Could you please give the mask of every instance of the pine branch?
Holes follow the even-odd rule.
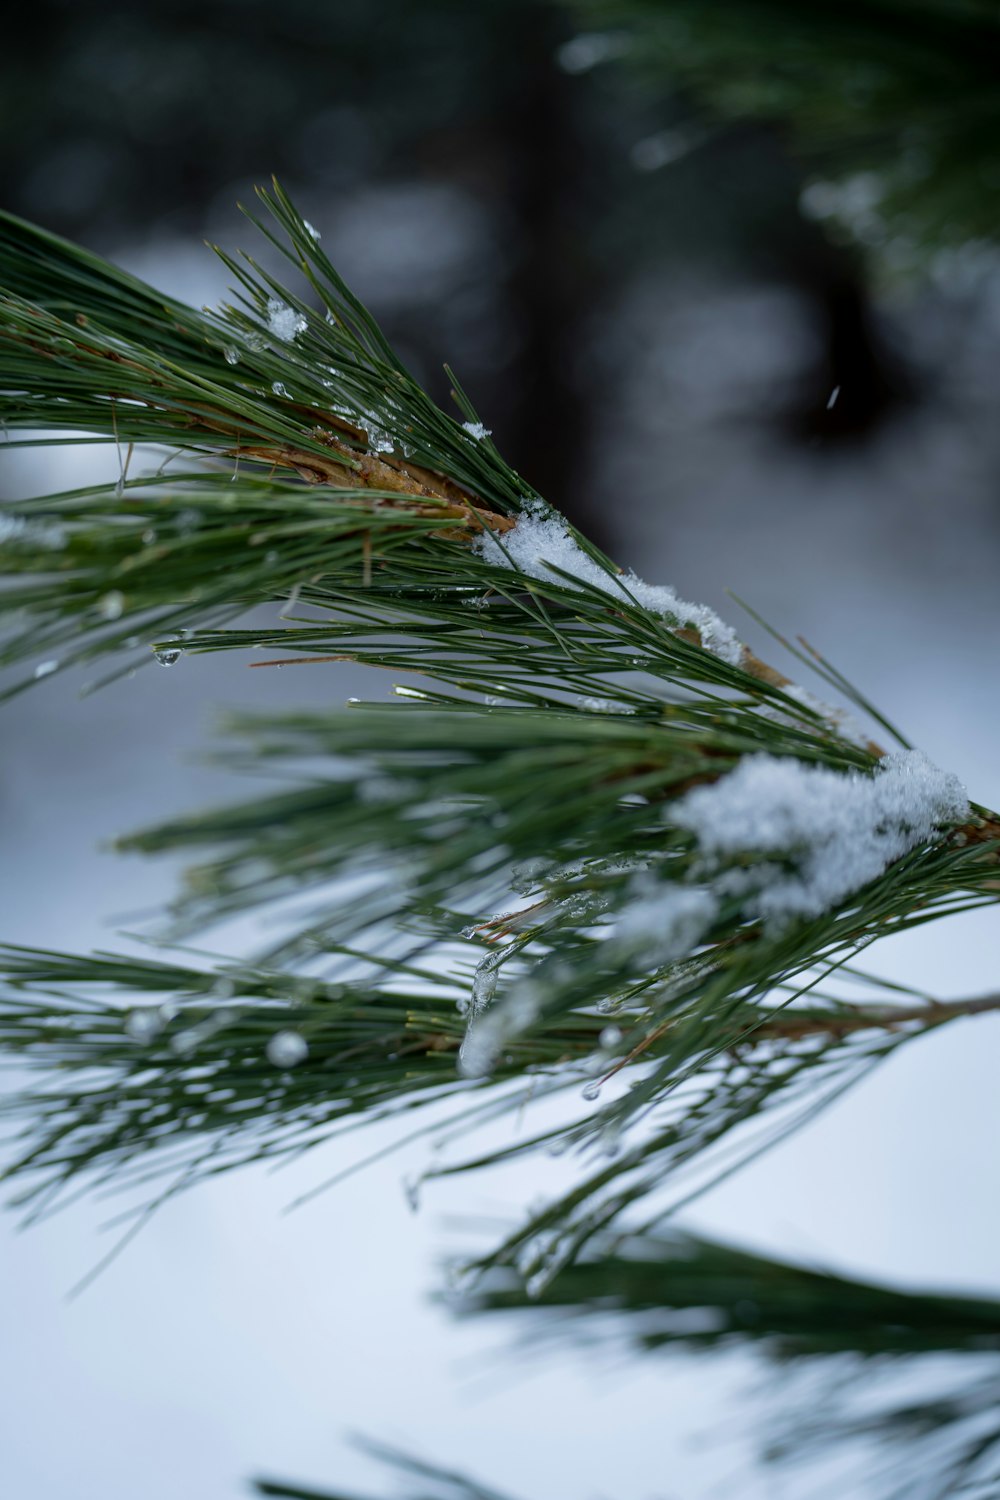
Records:
[[[234,718],[222,756],[233,769],[274,770],[277,791],[131,835],[122,846],[149,853],[183,850],[198,857],[170,915],[174,939],[266,905],[279,920],[271,948],[251,961],[207,965],[7,950],[0,1043],[43,1080],[5,1107],[26,1129],[12,1166],[35,1213],[76,1178],[120,1185],[179,1169],[185,1183],[239,1161],[304,1149],[347,1125],[470,1092],[473,1119],[492,1120],[531,1093],[582,1088],[586,1105],[565,1127],[439,1170],[462,1170],[547,1145],[612,1156],[497,1251],[539,1283],[616,1217],[687,1170],[709,1179],[723,1147],[741,1158],[792,1127],[913,1036],[985,1005],[853,1010],[818,989],[875,938],[996,899],[1000,823],[914,750],[885,755],[863,730],[762,663],[713,612],[619,569],[555,513],[505,464],[455,381],[460,422],[433,407],[321,252],[316,237],[278,188],[261,197],[275,227],[258,226],[305,281],[301,296],[250,259],[226,259],[242,291],[218,313],[186,309],[74,247],[8,217],[0,222],[0,386],[9,427],[90,432],[113,443],[164,446],[187,467],[142,478],[122,452],[120,484],[25,501],[0,520],[0,543],[13,580],[0,594],[6,662],[41,656],[35,676],[106,655],[114,672],[209,651],[262,648],[286,659],[351,660],[421,677],[397,702],[326,713]],[[865,714],[870,705],[820,660],[819,675]],[[285,604],[278,619],[240,629],[244,610]]]
[[[540,1338],[596,1345],[624,1340],[634,1349],[650,1353],[725,1351],[746,1346],[771,1363],[808,1365],[815,1375],[811,1383],[798,1378],[789,1411],[786,1401],[765,1447],[766,1458],[799,1461],[864,1441],[882,1445],[884,1465],[865,1460],[865,1475],[881,1495],[903,1497],[918,1492],[943,1499],[957,1493],[987,1494],[1000,1452],[1000,1300],[936,1292],[906,1292],[757,1255],[726,1244],[655,1225],[644,1232],[597,1239],[583,1259],[562,1269],[534,1299],[510,1271],[496,1270],[471,1294],[452,1299],[461,1317],[519,1313],[525,1335],[537,1353]],[[892,1374],[904,1377],[895,1391]]]

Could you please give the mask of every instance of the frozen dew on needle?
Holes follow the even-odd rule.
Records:
[[[481,422],[475,421],[466,421],[461,424],[464,430],[472,437],[478,441],[481,441],[491,435],[492,430],[486,428]]]
[[[538,1017],[540,996],[531,984],[523,982],[519,989],[507,996],[501,1004],[497,1004],[482,1013],[472,1015],[459,1052],[458,1069],[460,1075],[467,1078],[481,1078],[489,1076],[506,1046],[530,1026]]]
[[[275,1067],[290,1068],[304,1061],[308,1055],[309,1047],[304,1037],[297,1032],[287,1029],[276,1032],[269,1040],[266,1047],[266,1057]]]
[[[58,659],[49,659],[41,662],[36,665],[33,675],[36,680],[41,679],[55,672],[59,668],[59,663]]]

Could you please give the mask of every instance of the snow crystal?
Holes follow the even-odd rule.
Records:
[[[579,696],[576,700],[577,704],[588,712],[598,714],[611,714],[628,715],[633,714],[635,710],[617,701],[604,698],[585,696]]]
[[[303,315],[279,300],[271,298],[267,303],[267,324],[269,332],[275,337],[286,342],[290,342],[307,328],[307,320]]]
[[[492,430],[487,428],[480,422],[466,421],[461,424],[464,430],[478,442],[491,435]]]
[[[367,435],[369,449],[373,454],[386,453],[392,453],[396,445],[392,436],[386,428],[378,423],[375,419],[369,416],[364,419],[364,424]]]
[[[731,664],[739,665],[743,648],[735,632],[708,607],[681,600],[669,586],[650,585],[631,572],[616,576],[588,555],[569,534],[565,521],[556,514],[538,509],[523,510],[514,527],[500,538],[490,530],[481,532],[472,546],[489,563],[514,569],[530,577],[550,582],[557,578],[554,568],[572,577],[557,580],[572,588],[574,578],[613,597],[617,588],[624,601],[633,601],[655,614],[675,619],[679,626],[692,626],[698,631],[703,646]]]
[[[747,908],[768,919],[817,916],[881,875],[894,862],[932,837],[938,827],[961,822],[970,815],[964,789],[956,776],[938,769],[918,750],[886,755],[874,773],[846,772],[763,754],[745,757],[735,769],[713,785],[694,788],[669,809],[670,822],[695,834],[705,873],[712,873],[728,860],[748,856],[777,856],[780,861],[714,874],[715,891],[747,895]]]

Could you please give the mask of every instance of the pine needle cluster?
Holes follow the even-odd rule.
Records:
[[[224,257],[238,288],[231,305],[196,312],[32,225],[0,217],[0,386],[10,442],[96,441],[118,445],[119,482],[22,501],[0,515],[2,646],[13,694],[35,679],[92,662],[97,686],[118,674],[223,649],[263,652],[255,661],[360,662],[404,677],[390,701],[230,719],[221,753],[229,766],[274,772],[274,791],[128,835],[125,849],[185,852],[194,862],[166,922],[174,954],[77,956],[8,946],[1,954],[0,1047],[29,1078],[2,1106],[14,1141],[10,1177],[30,1218],[52,1211],[75,1185],[181,1187],[240,1162],[298,1154],[371,1118],[407,1120],[422,1104],[448,1102],[453,1138],[553,1094],[565,1098],[561,1123],[439,1163],[429,1175],[469,1170],[544,1148],[577,1154],[583,1171],[480,1262],[479,1269],[516,1268],[518,1286],[542,1300],[562,1270],[642,1209],[648,1223],[797,1126],[917,1034],[1000,1004],[996,996],[948,1002],[870,982],[857,960],[874,939],[997,899],[998,820],[928,763],[826,662],[797,653],[872,726],[860,728],[763,662],[709,611],[619,569],[508,467],[454,376],[455,417],[434,406],[324,255],[318,235],[275,185],[253,223],[298,279],[291,287],[251,257]],[[220,961],[193,956],[184,943],[229,918],[267,909],[275,936],[265,950]]]

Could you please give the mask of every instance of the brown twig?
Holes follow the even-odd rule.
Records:
[[[928,1030],[954,1019],[1000,1011],[1000,993],[947,1002],[932,1001],[913,1007],[880,1006],[876,1007],[852,1006],[843,1011],[822,1013],[789,1011],[780,1013],[750,1029],[740,1038],[739,1044],[749,1049],[766,1040],[796,1041],[812,1035],[846,1036],[858,1031],[883,1029],[891,1031],[899,1027],[918,1023]],[[604,1084],[645,1052],[677,1023],[675,1017],[663,1022],[645,1037],[599,1081]]]
[[[845,1036],[857,1031],[875,1029],[893,1030],[899,1027],[917,1023],[928,1029],[957,1018],[1000,1011],[1000,993],[944,1002],[932,1001],[913,1007],[883,1006],[872,1007],[852,1006],[844,1011],[825,1013],[801,1013],[790,1011],[763,1023],[751,1033],[749,1040],[780,1038],[793,1041],[811,1035]]]

